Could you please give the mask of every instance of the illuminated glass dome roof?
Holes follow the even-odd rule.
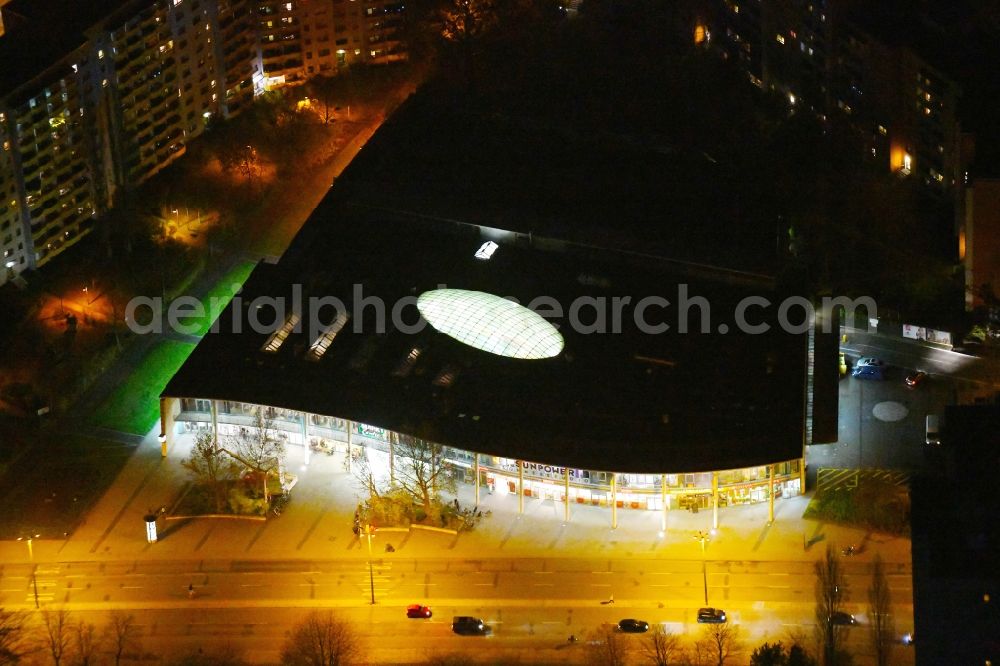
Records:
[[[418,297],[417,307],[424,319],[440,332],[477,349],[502,356],[525,359],[539,359],[557,356],[563,349],[564,341],[557,329],[537,313],[521,305],[492,294],[476,291],[452,289],[441,289],[425,292]]]

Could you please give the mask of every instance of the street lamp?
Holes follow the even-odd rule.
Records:
[[[707,573],[707,567],[705,557],[706,544],[710,537],[709,533],[704,531],[698,531],[693,538],[701,543],[702,559],[703,580],[704,598],[704,602],[707,607],[708,604]]]
[[[35,605],[36,609],[40,609],[35,566],[33,560],[33,540],[40,537],[40,534],[35,534],[24,537],[18,537],[17,541],[25,541],[28,549],[32,572],[32,581]]]
[[[368,548],[368,561],[370,580],[371,605],[375,605],[374,579],[373,576],[372,551],[372,526],[370,523],[366,523],[365,528],[365,533],[367,538]]]

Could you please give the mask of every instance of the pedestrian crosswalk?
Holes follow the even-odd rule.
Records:
[[[897,486],[908,487],[910,479],[910,473],[902,470],[864,470],[852,469],[822,468],[817,471],[817,492],[821,493],[841,489],[852,490],[858,486],[859,482],[874,480],[890,483]]]

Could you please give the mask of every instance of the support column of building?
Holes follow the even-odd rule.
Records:
[[[390,486],[395,486],[394,448],[394,444],[396,435],[395,431],[389,431],[388,442],[389,450],[390,482]]]
[[[661,474],[661,504],[662,508],[661,523],[661,531],[665,533],[667,526],[668,497],[667,492],[667,481],[666,474]]]
[[[713,529],[718,529],[718,472],[712,472],[712,487],[713,509]]]
[[[769,524],[774,523],[774,485],[775,465],[771,463],[768,467],[769,479]]]
[[[524,503],[524,493],[523,470],[523,461],[519,460],[517,461],[518,473],[518,513],[523,515]]]
[[[611,517],[612,515],[611,525],[612,529],[617,529],[617,473],[611,473]]]
[[[160,399],[160,421],[161,425],[160,432],[158,439],[160,446],[162,457],[167,457],[168,449],[173,444],[174,424],[175,424],[173,411],[176,398],[165,397]]]
[[[799,495],[805,494],[806,482],[806,475],[805,462],[804,457],[799,460],[800,487]]]
[[[354,425],[352,421],[348,420],[346,421],[347,435],[347,469],[348,473],[352,473],[353,455],[353,429]]]
[[[564,522],[568,523],[570,516],[570,498],[569,494],[570,482],[570,476],[569,469],[567,466],[564,470],[564,484],[565,506]]]
[[[302,411],[302,436],[304,456],[303,458],[304,464],[308,466],[310,462],[310,458],[311,450],[308,432],[308,414]]]
[[[479,454],[478,452],[474,454],[475,492],[475,504],[478,508],[480,501],[480,471]]]
[[[218,408],[217,401],[213,399],[210,402],[210,412],[211,424],[213,441],[213,445],[217,450],[219,445],[218,428]]]

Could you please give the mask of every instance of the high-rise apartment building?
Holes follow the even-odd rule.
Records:
[[[407,58],[401,34],[404,3],[381,0],[259,0],[256,4],[258,15],[258,30],[266,87],[299,84],[316,75],[333,75],[339,68],[356,63],[385,63]]]
[[[40,266],[81,237],[91,226],[95,217],[113,204],[118,190],[143,181],[182,155],[187,142],[201,133],[212,115],[229,116],[250,101],[262,82],[250,3],[246,0],[96,0],[76,6],[59,0],[14,0],[4,9],[16,12],[19,26],[0,40],[0,192],[0,252],[3,262],[0,284],[24,270]],[[63,16],[56,27],[49,18],[55,15]]]
[[[19,0],[0,0],[0,284],[26,270],[42,265],[86,233],[96,216],[111,207],[120,189],[139,184],[181,156],[188,142],[203,131],[209,118],[235,114],[267,88],[299,83],[357,62],[385,63],[407,57],[401,38],[403,3],[384,0]]]
[[[958,86],[906,43],[890,43],[877,37],[852,20],[845,2],[834,0],[710,0],[703,5],[694,38],[718,49],[728,58],[738,61],[754,84],[783,94],[792,106],[809,109],[821,116],[840,114],[864,137],[873,156],[892,170],[913,177],[943,191],[962,183],[961,141],[957,110],[960,93]]]

